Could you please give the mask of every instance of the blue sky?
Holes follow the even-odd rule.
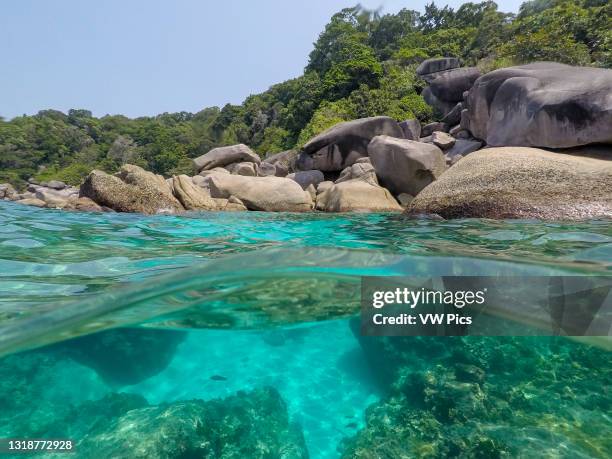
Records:
[[[208,106],[240,103],[246,96],[263,91],[271,85],[301,74],[313,43],[333,13],[355,3],[345,0],[256,0],[205,1],[201,0],[53,0],[3,0],[0,5],[0,116],[8,118],[49,108],[66,111],[70,108],[89,108],[97,116],[120,113],[131,117],[186,110],[194,112]],[[404,7],[421,10],[426,0],[361,0],[361,4],[369,8],[383,7],[383,12],[395,12]],[[501,10],[517,12],[521,2],[517,0],[497,0]],[[463,1],[437,1],[456,7]]]

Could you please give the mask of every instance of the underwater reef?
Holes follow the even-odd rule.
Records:
[[[540,457],[605,458],[612,452],[610,426],[612,369],[607,351],[557,337],[380,337],[358,337],[375,371],[386,368],[390,371],[379,375],[387,396],[366,410],[366,427],[344,443],[342,458],[372,459],[409,457],[430,458],[448,457],[467,458]]]
[[[69,392],[56,390],[57,380],[79,374],[60,353],[28,352],[5,357],[0,362],[0,437],[51,438],[75,438],[78,457],[102,459],[109,458],[213,458],[226,459],[255,458],[304,459],[309,458],[301,428],[290,421],[285,402],[274,388],[266,387],[240,392],[225,398],[205,401],[196,399],[150,405],[142,395],[111,392],[94,400],[72,403]],[[99,385],[100,394],[105,392],[104,384]]]

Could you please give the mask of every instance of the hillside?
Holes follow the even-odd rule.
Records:
[[[217,146],[244,143],[261,155],[299,147],[315,134],[340,121],[377,115],[387,115],[399,121],[410,118],[428,121],[436,117],[420,95],[424,82],[416,77],[415,67],[427,57],[456,56],[468,65],[476,65],[484,72],[500,67],[539,60],[549,60],[576,65],[612,68],[612,4],[607,0],[533,0],[523,4],[518,15],[500,12],[495,2],[467,3],[456,10],[429,4],[422,13],[405,9],[395,14],[383,15],[357,7],[345,9],[333,16],[315,43],[302,76],[275,85],[263,93],[250,96],[240,105],[206,108],[195,114],[183,112],[131,119],[117,114],[96,118],[87,110],[73,109],[66,114],[53,110],[44,110],[35,115],[0,121],[0,182],[8,181],[21,187],[30,176],[42,180],[58,179],[76,186],[94,168],[113,172],[128,162],[160,174],[169,175],[191,171],[191,160]]]

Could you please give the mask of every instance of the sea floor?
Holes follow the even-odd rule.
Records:
[[[267,386],[275,387],[287,403],[291,418],[301,425],[311,458],[338,458],[337,447],[342,438],[354,435],[357,430],[363,427],[365,409],[379,399],[379,393],[358,343],[344,319],[291,329],[262,332],[192,331],[178,347],[175,356],[165,370],[141,383],[123,387],[122,391],[142,394],[151,404],[192,398],[207,399],[226,397],[238,391]]]

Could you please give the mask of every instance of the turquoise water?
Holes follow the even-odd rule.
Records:
[[[126,430],[118,428],[135,416],[141,437],[153,438],[161,431],[144,418],[155,408],[198,398],[235,421],[222,423],[219,432],[241,423],[236,438],[219,433],[213,453],[178,452],[180,447],[152,456],[155,444],[141,456],[134,451],[122,457],[298,457],[297,447],[314,458],[355,457],[532,457],[524,445],[536,448],[540,457],[607,457],[610,452],[611,368],[607,344],[585,344],[559,338],[471,338],[391,339],[373,344],[352,331],[351,320],[358,313],[360,275],[498,275],[609,274],[612,262],[612,221],[575,223],[469,220],[441,221],[407,220],[397,215],[369,214],[340,215],[318,214],[208,213],[177,216],[72,213],[0,203],[0,356],[0,437],[73,438],[84,443],[77,453],[80,457],[118,457],[90,446],[125,442]],[[272,387],[286,404],[286,409],[269,403],[285,421],[265,427],[272,414],[255,420],[253,413],[235,413],[233,396],[260,403],[261,387]],[[145,397],[118,403],[114,412],[105,397],[122,393]],[[504,359],[525,364],[512,369],[495,366]],[[444,393],[453,393],[458,406],[448,407]],[[237,452],[228,446],[236,443],[248,448]],[[287,432],[295,428],[304,444]],[[456,365],[458,354],[467,355]]]

